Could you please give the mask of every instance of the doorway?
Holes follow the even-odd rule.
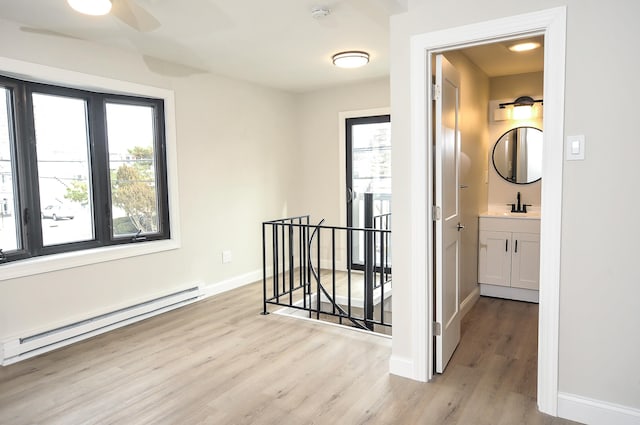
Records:
[[[435,245],[435,321],[440,329],[435,342],[435,371],[442,374],[462,335],[460,324],[480,295],[518,301],[538,302],[539,260],[539,223],[541,200],[542,134],[542,105],[544,58],[544,37],[534,36],[451,50],[434,55],[436,85],[434,151],[435,164],[434,199],[441,213],[434,223]],[[519,51],[523,46],[529,46],[531,50]],[[514,106],[514,99],[520,99],[521,104]],[[515,212],[511,214],[509,204],[513,204]],[[446,143],[450,134],[451,146]]]
[[[390,114],[345,118],[346,191],[347,227],[360,228],[365,228],[364,205],[364,193],[373,193],[373,202],[374,216],[382,215],[391,213],[391,149]],[[364,248],[364,232],[356,232],[353,239],[351,252],[348,258],[350,269],[364,270],[365,255]],[[376,256],[376,266],[380,267],[379,261]]]
[[[545,101],[543,171],[541,246],[543,246],[540,267],[540,301],[538,363],[538,407],[543,412],[553,415],[557,414],[558,378],[558,343],[561,215],[562,193],[563,140],[564,134],[564,78],[566,31],[566,7],[551,9],[413,36],[411,46],[411,156],[408,160],[411,178],[411,196],[426,200],[423,206],[416,205],[409,217],[408,229],[415,237],[408,255],[408,262],[411,272],[412,315],[415,319],[411,329],[412,359],[410,374],[400,373],[422,381],[433,377],[433,344],[432,307],[434,299],[433,265],[434,239],[433,230],[424,224],[433,222],[433,198],[429,185],[433,169],[433,154],[426,147],[431,145],[432,111],[430,101],[434,93],[429,81],[432,54],[461,48],[466,46],[534,35],[544,35],[546,49],[544,67],[544,97]],[[392,368],[408,370],[401,358],[392,358]],[[426,264],[424,268],[418,266],[426,257]]]

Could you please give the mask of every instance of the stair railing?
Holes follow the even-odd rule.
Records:
[[[304,311],[309,318],[324,319],[362,329],[373,330],[382,330],[391,326],[391,316],[388,312],[392,283],[390,259],[391,238],[390,215],[374,216],[363,228],[327,226],[322,219],[317,225],[311,225],[309,215],[281,219],[264,222],[262,227],[263,241],[263,314],[268,314],[270,306],[274,305],[294,311]],[[365,273],[351,269],[351,259],[354,237],[363,235],[365,240]]]

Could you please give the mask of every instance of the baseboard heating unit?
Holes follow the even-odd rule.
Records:
[[[0,345],[0,364],[4,366],[95,336],[160,314],[183,306],[198,300],[202,296],[199,286],[195,286],[133,305],[72,323],[4,341]]]

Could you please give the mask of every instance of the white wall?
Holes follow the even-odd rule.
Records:
[[[637,192],[640,170],[637,165],[640,149],[634,123],[637,122],[635,100],[628,94],[640,92],[640,57],[635,52],[640,29],[636,22],[640,9],[640,3],[621,0],[606,2],[591,0],[543,0],[536,2],[485,1],[429,2],[414,0],[409,3],[409,12],[392,18],[391,33],[391,101],[394,118],[392,125],[394,137],[394,328],[393,355],[400,359],[411,359],[414,349],[410,335],[412,321],[410,272],[413,265],[407,259],[411,245],[409,226],[404,224],[410,216],[411,203],[406,190],[412,184],[409,172],[399,165],[408,162],[411,153],[409,143],[409,36],[568,4],[566,66],[565,135],[586,135],[586,160],[564,163],[562,212],[560,315],[559,391],[633,408],[640,409],[640,341],[637,337],[640,324],[640,288],[636,264],[638,255],[637,242],[640,238],[640,227],[635,225],[640,204]],[[623,223],[623,228],[613,228],[612,223]]]
[[[340,145],[344,146],[345,140],[341,139],[339,132],[339,114],[343,112],[384,108],[389,108],[389,80],[385,78],[362,83],[310,92],[298,95],[297,121],[298,167],[296,209],[297,213],[310,213],[317,219],[325,218],[327,223],[333,225],[346,225],[346,216],[340,213],[346,198],[345,187],[341,186],[340,179],[346,172],[346,160],[340,154]]]
[[[505,210],[507,203],[516,203],[516,192],[521,192],[522,202],[533,206],[533,210],[539,210],[541,197],[541,181],[523,185],[518,185],[506,181],[497,174],[491,158],[493,146],[502,135],[509,130],[521,126],[529,126],[543,130],[542,115],[528,120],[514,121],[510,120],[498,121],[490,121],[489,125],[490,147],[488,154],[488,179],[489,183],[488,198],[489,210]],[[530,96],[536,99],[542,98],[543,88],[543,72],[529,73],[490,78],[490,100],[495,101],[512,101],[521,96]]]
[[[298,95],[296,119],[297,128],[297,157],[294,163],[288,164],[296,169],[295,203],[291,205],[295,215],[311,214],[311,223],[317,223],[324,218],[327,226],[346,226],[346,189],[345,184],[346,166],[344,134],[340,133],[340,114],[355,111],[370,111],[389,108],[389,79],[385,78],[361,83],[320,90]],[[338,268],[346,268],[346,234],[339,232],[336,235],[336,259]],[[322,234],[323,246],[321,256],[324,263],[323,267],[331,267],[331,242],[329,232]]]
[[[261,221],[286,215],[291,193],[292,170],[282,164],[294,162],[295,128],[291,121],[296,109],[295,95],[207,74],[178,77],[167,77],[150,72],[138,55],[73,39],[37,35],[20,31],[17,25],[3,21],[0,26],[0,38],[7,41],[0,44],[0,56],[96,75],[174,90],[176,106],[177,151],[182,243],[181,249],[15,279],[0,281],[0,340],[68,321],[80,319],[194,284],[216,284],[254,271],[256,281],[261,275]],[[220,256],[223,249],[233,250],[233,263],[222,265]]]

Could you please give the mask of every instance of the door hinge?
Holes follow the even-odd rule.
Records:
[[[432,87],[432,100],[437,100],[440,98],[441,94],[441,89],[440,85],[436,84],[433,84]]]
[[[441,211],[439,206],[434,205],[432,211],[432,215],[433,221],[436,221],[441,219]]]
[[[435,336],[440,336],[441,334],[441,324],[438,322],[433,322],[432,327],[434,337]]]

